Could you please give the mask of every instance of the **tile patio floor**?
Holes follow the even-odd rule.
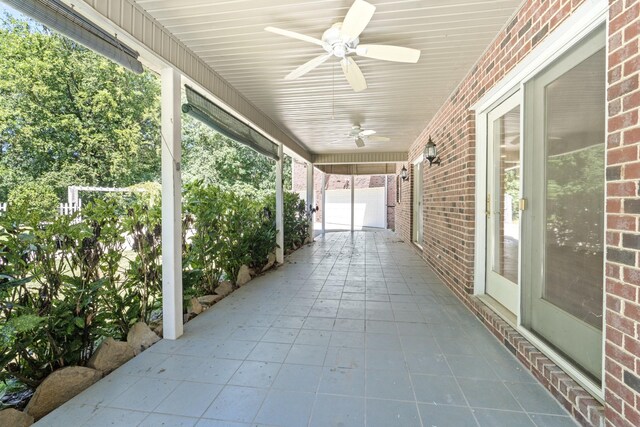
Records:
[[[316,238],[316,243],[292,254],[282,268],[256,279],[186,325],[184,336],[176,341],[163,340],[40,421],[37,426],[188,426],[229,427],[270,426],[302,427],[307,426],[405,426],[576,426],[555,400],[440,282],[413,249],[390,232],[337,232]]]

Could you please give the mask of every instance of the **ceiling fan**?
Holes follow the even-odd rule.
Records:
[[[370,58],[395,62],[416,63],[420,56],[420,50],[404,47],[385,45],[359,44],[359,36],[368,24],[376,10],[375,6],[363,0],[355,0],[345,17],[343,22],[336,23],[324,32],[321,39],[282,29],[268,26],[264,30],[277,34],[315,44],[321,46],[326,52],[320,55],[297,68],[286,76],[284,80],[294,80],[309,72],[323,63],[333,56],[339,58],[344,75],[354,91],[358,92],[367,89],[365,77],[353,58],[354,55]]]
[[[379,136],[374,136],[376,133],[376,131],[371,129],[364,129],[359,125],[354,125],[346,136],[353,139],[357,147],[361,148],[365,146],[365,142],[385,142],[390,141],[390,138]],[[333,142],[332,144],[342,144],[346,139]]]

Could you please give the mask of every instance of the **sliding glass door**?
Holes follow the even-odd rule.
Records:
[[[602,350],[605,146],[605,111],[606,61],[604,28],[582,41],[525,85],[525,195],[530,201],[530,211],[524,218],[525,223],[523,276],[522,324],[571,361],[574,365],[598,382],[601,378]]]

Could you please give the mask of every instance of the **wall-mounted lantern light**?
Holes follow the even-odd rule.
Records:
[[[430,136],[424,150],[424,160],[428,161],[430,166],[434,164],[440,165],[441,161],[438,155],[436,145],[432,140]]]
[[[408,181],[409,179],[407,168],[403,165],[403,166],[400,173],[400,177],[401,177],[403,181]]]

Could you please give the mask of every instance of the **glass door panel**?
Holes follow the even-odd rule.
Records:
[[[545,275],[542,286],[542,298],[552,304],[581,320],[597,328],[602,328],[603,282],[604,192],[605,175],[604,156],[605,149],[604,138],[604,49],[597,53],[548,85],[545,89],[546,106],[545,119],[547,126],[545,138],[546,142],[545,164],[546,176],[545,183],[546,207],[545,211],[546,231],[544,253]],[[570,97],[580,90],[581,103],[594,107],[592,111],[572,108],[567,112],[566,99]],[[587,126],[582,122],[589,116],[593,116],[594,122]],[[584,88],[585,81],[592,83]]]
[[[526,86],[527,106],[531,106],[531,115],[527,117],[527,135],[531,137],[531,146],[526,153],[531,160],[527,165],[531,193],[531,246],[526,253],[531,262],[526,278],[531,282],[526,284],[528,302],[525,306],[524,325],[562,353],[584,372],[596,380],[601,379],[602,347],[604,215],[605,151],[605,103],[606,62],[604,30],[593,34],[541,73]]]
[[[520,113],[519,94],[515,94],[498,106],[488,114],[488,167],[487,194],[487,282],[486,289],[487,293],[513,313],[517,311],[518,293],[518,277],[520,242],[520,213],[519,209],[520,191]]]

